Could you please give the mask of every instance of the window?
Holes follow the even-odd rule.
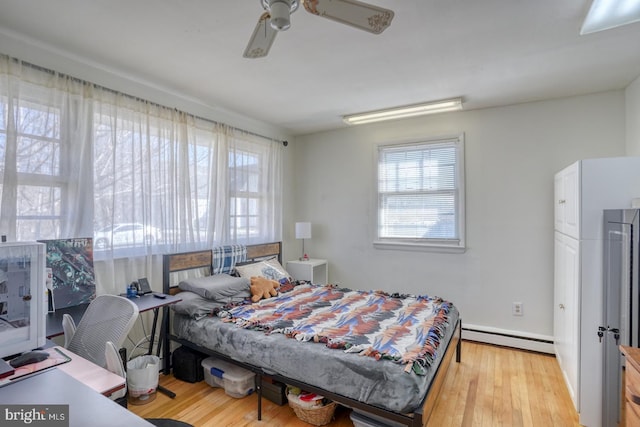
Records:
[[[259,191],[260,171],[260,163],[259,154],[238,150],[229,153],[230,187],[230,195],[231,199],[230,206],[230,233],[235,236],[235,241],[250,241],[251,236],[255,236],[259,233],[260,195]]]
[[[171,251],[198,249],[215,245],[237,243],[252,244],[281,240],[282,144],[261,136],[122,94],[0,55],[0,233],[11,241],[38,240],[94,236],[94,259],[101,260],[146,256]]]
[[[281,205],[280,191],[273,191],[275,183],[281,181],[281,169],[280,156],[274,156],[274,148],[249,140],[236,140],[234,149],[230,150],[228,159],[229,179],[229,215],[230,219],[229,228],[230,240],[238,243],[249,244],[264,241],[264,235],[279,226],[281,215],[278,210]]]
[[[377,246],[434,247],[448,248],[455,251],[464,249],[464,135],[453,138],[389,145],[378,146],[377,191]]]
[[[66,179],[63,174],[62,166],[64,153],[61,141],[61,109],[54,105],[49,105],[28,100],[3,96],[0,100],[0,192],[3,208],[12,206],[13,217],[7,221],[8,227],[5,231],[9,238],[21,241],[55,237],[60,232],[62,202],[66,193]]]

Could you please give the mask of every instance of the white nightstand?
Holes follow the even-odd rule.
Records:
[[[319,284],[323,285],[328,283],[328,264],[327,260],[319,259],[310,259],[302,261],[298,260],[287,261],[286,265],[286,269],[295,280],[304,280],[309,281],[314,284]]]

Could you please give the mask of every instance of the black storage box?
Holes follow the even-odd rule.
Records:
[[[172,360],[173,374],[175,378],[188,382],[193,383],[201,381],[204,379],[204,374],[201,363],[201,362],[208,356],[202,353],[184,346],[181,346],[174,351],[172,355]]]
[[[270,377],[263,377],[262,384],[262,396],[274,403],[281,406],[287,404],[286,389],[286,385],[282,383],[276,381],[272,381]]]

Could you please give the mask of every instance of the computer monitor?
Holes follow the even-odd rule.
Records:
[[[22,353],[43,346],[46,340],[46,321],[45,250],[46,246],[42,243],[28,242],[14,242],[12,243],[0,243],[0,358]]]

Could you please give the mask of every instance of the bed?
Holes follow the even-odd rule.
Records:
[[[227,311],[227,319],[214,316],[194,316],[179,309],[163,319],[165,374],[169,373],[171,341],[236,364],[256,373],[258,400],[258,420],[261,416],[262,379],[266,377],[322,395],[347,407],[405,425],[415,427],[426,425],[452,359],[460,362],[460,345],[461,323],[459,314],[451,303],[439,306],[441,312],[446,308],[445,321],[439,322],[441,332],[438,340],[437,351],[427,354],[429,361],[425,366],[423,359],[402,365],[392,358],[363,356],[352,352],[328,348],[328,342],[315,342],[301,343],[281,333],[273,333],[272,328],[238,327],[239,322],[230,314],[254,310],[250,307],[240,305]],[[239,261],[268,259],[274,256],[281,264],[281,243],[245,246],[241,256],[235,253],[236,247],[229,246],[212,250],[163,255],[163,280],[164,292],[174,294],[180,291],[171,276],[193,270],[209,269],[215,273]],[[263,300],[259,305],[274,306],[276,301],[283,306],[296,297],[303,298],[312,293],[322,294],[327,298],[361,299],[363,292],[328,286],[324,287],[311,284],[303,284],[281,293],[278,300]],[[365,297],[379,299],[385,304],[399,304],[399,295],[390,296],[377,293],[366,293]],[[353,343],[347,343],[346,348],[354,349]],[[257,317],[270,317],[260,313]]]

